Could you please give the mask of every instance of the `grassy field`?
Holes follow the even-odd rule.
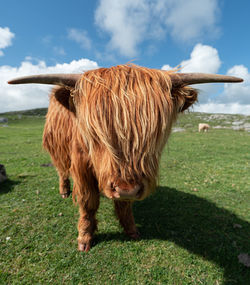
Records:
[[[49,155],[42,150],[41,140],[44,121],[43,110],[37,112],[4,114],[9,120],[6,126],[0,125],[0,163],[5,165],[9,179],[0,185],[0,284],[210,284],[250,284],[250,269],[239,262],[237,255],[250,252],[250,132],[227,129],[212,129],[207,133],[198,133],[197,125],[205,115],[193,113],[180,117],[177,127],[183,127],[186,131],[173,133],[162,157],[159,179],[159,186],[155,194],[143,201],[134,204],[134,215],[142,238],[138,241],[132,241],[124,236],[114,215],[112,202],[102,197],[98,213],[99,229],[95,237],[94,247],[86,254],[77,252],[77,229],[78,209],[72,203],[72,198],[64,200],[59,196],[57,175],[54,168],[41,166],[50,162]],[[229,125],[234,120],[242,120],[240,116],[223,121],[220,117],[209,123],[213,125]]]

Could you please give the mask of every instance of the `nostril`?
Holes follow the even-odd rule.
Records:
[[[111,194],[113,198],[120,199],[120,194],[118,190],[120,189],[113,183],[110,183],[110,187],[112,194]]]
[[[143,187],[140,187],[136,195],[137,198],[140,198],[142,196],[143,192]]]
[[[116,191],[115,186],[113,182],[111,182],[110,185],[111,191],[114,192]]]

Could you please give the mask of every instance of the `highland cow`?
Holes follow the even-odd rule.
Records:
[[[80,74],[70,74],[29,76],[10,81],[11,84],[34,83],[54,84],[59,86],[52,90],[43,136],[43,146],[49,153],[58,172],[60,193],[64,199],[70,195],[70,175],[73,179],[73,200],[78,202],[80,215],[78,225],[78,250],[87,252],[90,248],[94,233],[97,227],[96,213],[99,205],[99,199],[100,193],[113,200],[116,214],[122,227],[127,235],[134,239],[139,238],[132,211],[132,203],[136,200],[142,200],[155,190],[160,156],[170,134],[172,124],[176,121],[178,113],[183,112],[197,101],[197,91],[186,85],[198,83],[219,82],[242,82],[240,78],[219,75],[187,73],[178,73],[141,67],[134,65],[122,65],[114,67],[93,70]]]

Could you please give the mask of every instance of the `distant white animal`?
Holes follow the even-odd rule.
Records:
[[[209,129],[210,127],[211,129],[210,125],[202,123],[201,122],[198,126],[199,132],[204,131],[202,132],[207,132]]]

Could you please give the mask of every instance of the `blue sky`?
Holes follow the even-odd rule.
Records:
[[[241,84],[233,84],[203,85],[197,86],[201,91],[199,102],[193,110],[205,112],[240,113],[250,115],[250,38],[249,34],[250,22],[250,1],[246,0],[229,1],[223,0],[113,0],[86,1],[74,0],[69,1],[59,0],[45,0],[41,1],[23,0],[10,0],[1,2],[0,20],[0,112],[28,109],[48,106],[48,91],[50,87],[39,85],[13,86],[7,85],[6,81],[14,77],[38,73],[79,72],[103,66],[107,67],[132,61],[136,64],[152,68],[165,69],[170,69],[180,65],[183,72],[206,72],[237,75],[244,78],[245,82]]]

